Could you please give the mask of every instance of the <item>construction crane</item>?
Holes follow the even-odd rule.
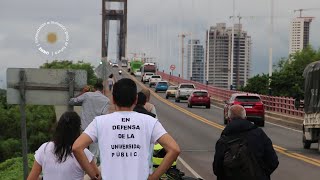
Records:
[[[309,11],[316,10],[320,10],[320,8],[308,8],[304,9],[298,9],[294,10],[294,13],[299,12],[299,17],[302,17],[302,11]]]

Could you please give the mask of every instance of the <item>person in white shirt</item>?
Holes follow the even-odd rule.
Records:
[[[75,140],[79,137],[80,133],[80,127],[81,123],[80,118],[76,112],[65,112],[61,117],[56,128],[52,141],[44,143],[40,147],[35,153],[35,160],[31,171],[28,177],[28,180],[38,180],[41,172],[43,175],[43,179],[48,180],[83,180],[84,175],[84,171],[74,156],[72,152],[72,146]],[[92,169],[95,174],[99,174],[100,173],[93,159],[93,154],[87,149],[83,149],[83,153],[85,154],[85,157],[90,164],[89,165]]]
[[[110,93],[114,84],[114,81],[113,74],[110,74],[108,79],[107,80]]]
[[[180,148],[172,137],[167,133],[158,120],[150,116],[132,111],[137,101],[137,87],[133,80],[125,78],[116,82],[113,88],[112,97],[116,108],[116,112],[109,114],[96,117],[93,121],[75,142],[72,149],[75,156],[81,165],[92,179],[117,180],[157,180],[169,169],[171,165],[177,158],[180,152]],[[101,173],[102,177],[96,175],[94,170],[87,159],[83,149],[93,142],[98,142],[101,154]],[[152,165],[151,161],[153,144],[157,142],[163,146],[167,153],[159,167],[153,172],[150,171]]]

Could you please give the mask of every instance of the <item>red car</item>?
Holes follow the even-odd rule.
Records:
[[[231,95],[230,99],[225,101],[224,112],[224,124],[227,124],[229,120],[228,115],[228,111],[230,106],[238,104],[238,105],[242,105],[245,109],[246,111],[247,119],[253,122],[257,125],[263,127],[265,123],[265,114],[264,105],[259,95],[255,94],[245,93],[236,93]]]
[[[188,99],[188,107],[191,108],[193,107],[191,106],[206,106],[207,109],[210,109],[211,105],[210,101],[210,97],[207,91],[205,90],[194,90],[191,94]]]

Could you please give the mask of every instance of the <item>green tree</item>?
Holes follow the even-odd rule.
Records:
[[[314,50],[310,45],[308,47],[294,54],[289,56],[287,59],[283,58],[278,62],[274,69],[275,69],[272,75],[271,80],[270,87],[272,90],[272,95],[277,96],[285,96],[290,97],[303,96],[304,83],[304,79],[302,75],[304,70],[307,65],[315,61],[320,60],[320,50]],[[249,92],[257,92],[261,94],[268,94],[268,86],[268,75],[262,74],[249,79],[247,85],[242,89]]]
[[[19,157],[15,158],[9,159],[4,162],[0,163],[0,174],[1,180],[19,180],[23,179],[23,168],[22,157]],[[28,164],[29,170],[31,170],[34,160],[34,155],[32,154],[28,154]]]
[[[259,75],[259,74],[253,77],[248,80],[247,86],[244,87],[240,90],[242,91],[255,93],[262,94],[266,94],[268,93],[269,83],[269,76],[265,74]]]
[[[55,60],[52,62],[43,64],[40,68],[53,69],[79,69],[86,70],[87,72],[87,81],[88,85],[94,85],[98,79],[97,78],[94,71],[94,66],[89,63],[85,63],[84,61],[78,61],[77,63],[73,63],[73,61],[65,60]]]
[[[3,162],[4,160],[16,157],[21,156],[22,149],[21,145],[20,114],[19,106],[15,105],[8,105],[6,101],[6,90],[0,90],[0,158],[0,162]],[[26,108],[27,133],[28,143],[28,152],[33,152],[37,150],[41,144],[51,139],[53,128],[56,122],[54,107],[52,106],[27,105]],[[88,79],[88,84],[92,85],[96,82],[97,78],[94,73],[93,66],[89,63],[84,63],[82,60],[75,64],[71,61],[64,60],[62,61],[57,61],[57,60],[50,63],[46,63],[40,67],[42,68],[61,69],[71,68],[69,69],[83,69],[87,71]],[[2,179],[1,172],[1,167],[0,170],[0,176]]]

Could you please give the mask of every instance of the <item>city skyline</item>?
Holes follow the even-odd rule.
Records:
[[[0,80],[5,81],[5,72],[8,67],[38,67],[44,63],[56,59],[86,60],[97,66],[100,60],[101,50],[101,1],[80,1],[71,0],[66,2],[61,0],[52,1],[46,0],[40,2],[35,0],[24,2],[16,0],[5,0],[1,2],[0,21],[4,24],[0,32]],[[161,60],[159,69],[169,70],[169,65],[174,63],[179,70],[178,57],[178,45],[179,39],[178,34],[182,32],[193,32],[194,37],[204,42],[205,38],[205,32],[208,27],[220,22],[225,22],[230,27],[231,21],[228,17],[232,15],[232,1],[204,0],[194,1],[188,0],[184,1],[180,0],[173,1],[165,0],[135,0],[135,3],[128,1],[128,53],[136,51],[144,51]],[[252,74],[267,73],[268,55],[268,45],[266,41],[269,25],[269,0],[254,2],[247,0],[236,1],[236,14],[243,16],[256,16],[256,18],[242,19],[243,26],[252,37],[254,47],[252,51]],[[274,62],[283,57],[287,57],[289,47],[289,30],[291,19],[299,14],[293,14],[294,9],[314,7],[319,6],[317,0],[308,0],[301,2],[297,0],[275,1],[275,13]],[[43,23],[52,20],[57,21],[66,27],[70,36],[69,44],[65,51],[54,58],[43,55],[37,50],[34,41],[34,37],[39,26]],[[303,12],[304,16],[315,16],[311,26],[310,42],[315,48],[319,48],[320,34],[316,33],[320,26],[319,19],[320,11]],[[111,38],[111,44],[115,42]]]

